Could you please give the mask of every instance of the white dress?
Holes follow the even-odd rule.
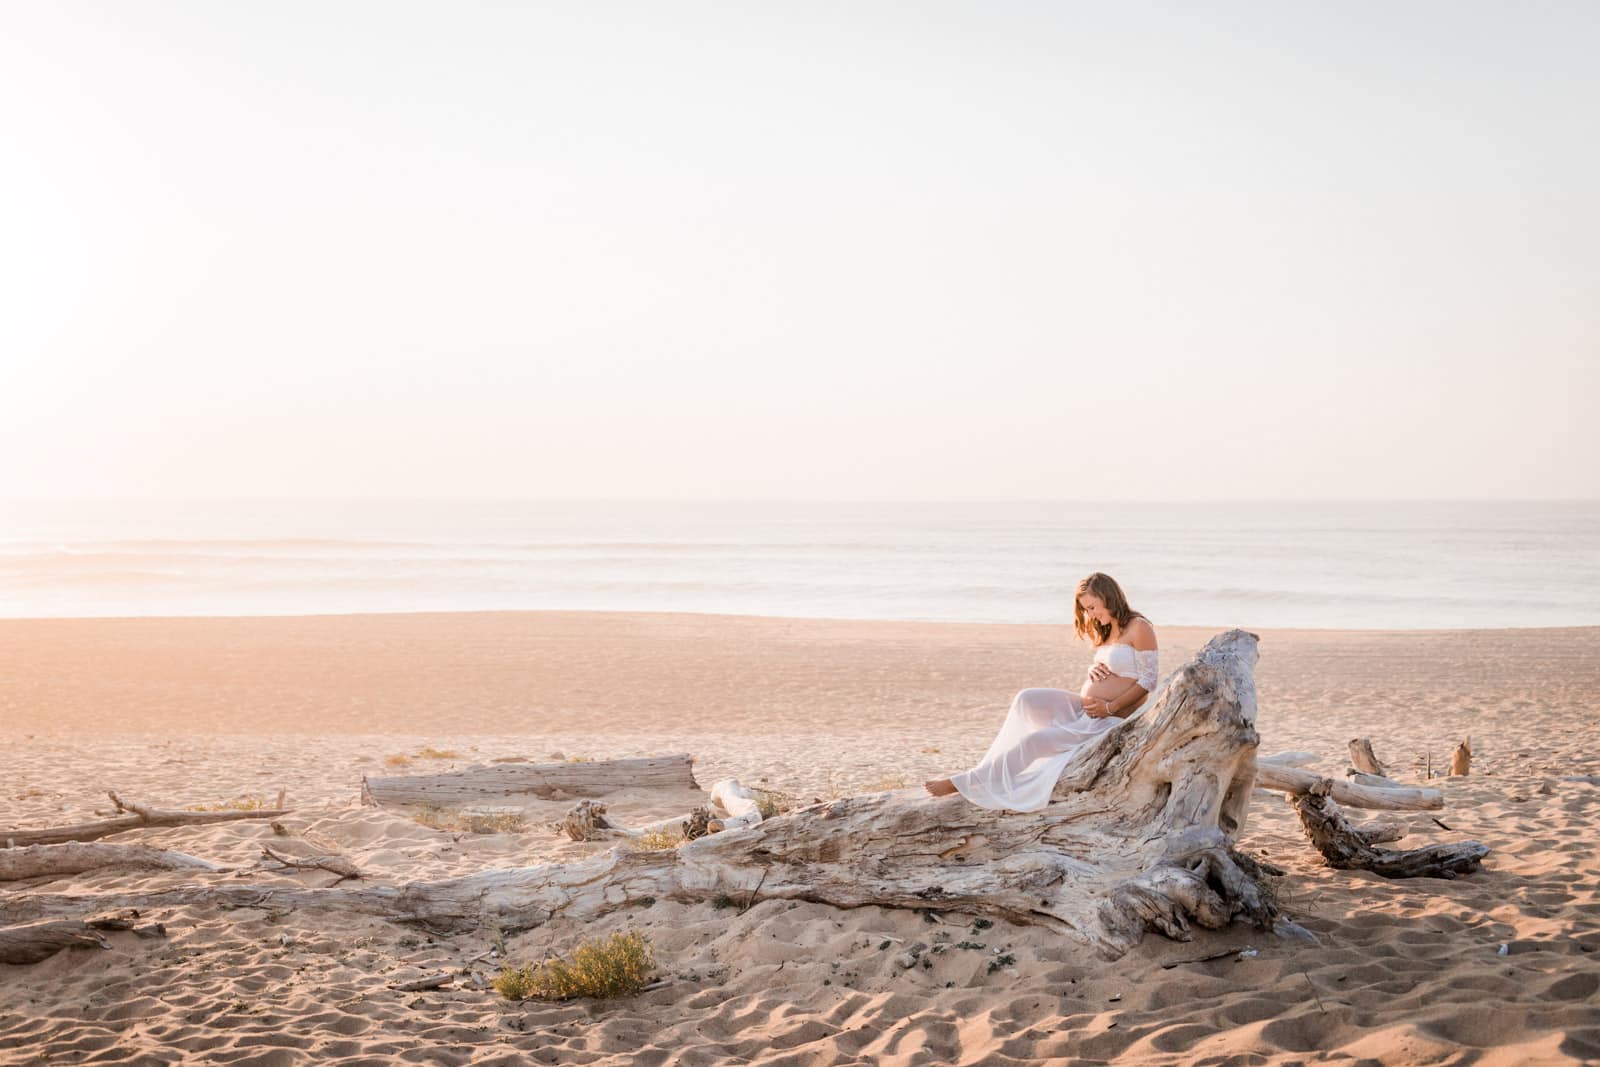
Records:
[[[982,760],[973,769],[951,777],[952,784],[971,802],[984,808],[1035,811],[1045,807],[1065,765],[1084,744],[1123,723],[1125,719],[1113,716],[1094,718],[1084,713],[1080,695],[1062,689],[1030,688],[1017,693],[999,732]],[[1135,680],[1148,694],[1156,691],[1158,652],[1135,650],[1130,644],[1105,644],[1095,650],[1094,662],[1105,664],[1114,674]]]

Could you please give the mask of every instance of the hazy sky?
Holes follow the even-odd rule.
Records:
[[[397,496],[925,499],[1062,498],[1093,502],[1204,497],[1600,497],[1600,3],[723,3],[10,3],[0,23],[0,496]]]

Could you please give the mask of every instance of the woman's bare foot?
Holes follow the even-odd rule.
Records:
[[[950,796],[958,791],[951,780],[947,778],[930,780],[924,783],[924,787],[932,796],[937,797]]]

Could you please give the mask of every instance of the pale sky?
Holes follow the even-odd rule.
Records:
[[[376,496],[530,498],[1072,499],[1594,497],[1600,488],[1600,3],[1073,4],[1069,3],[183,3],[10,1],[0,23],[0,498]]]

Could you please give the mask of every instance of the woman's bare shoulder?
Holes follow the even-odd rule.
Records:
[[[1149,620],[1142,616],[1136,616],[1129,623],[1124,632],[1125,639],[1137,650],[1144,651],[1154,650],[1158,648],[1155,630]]]

